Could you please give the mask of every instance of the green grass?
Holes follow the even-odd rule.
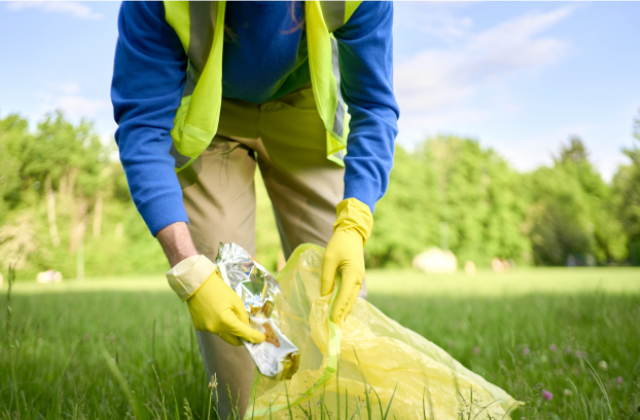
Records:
[[[502,275],[486,271],[470,277],[463,274],[430,277],[410,270],[368,271],[369,300],[389,316],[448,350],[460,362],[528,404],[514,415],[513,419],[629,419],[640,403],[640,268],[519,269]],[[0,418],[124,418],[138,411],[138,418],[208,418],[210,394],[187,311],[170,291],[161,276],[142,278],[99,279],[45,286],[22,282],[15,284],[11,298],[11,324],[7,324],[7,285],[1,288],[0,311]],[[550,401],[542,397],[543,389],[554,394]]]

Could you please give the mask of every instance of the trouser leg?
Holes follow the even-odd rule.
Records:
[[[337,204],[342,199],[344,187],[344,168],[326,158],[326,131],[316,109],[311,89],[295,92],[277,101],[273,101],[262,106],[260,116],[260,136],[268,156],[258,155],[258,163],[268,192],[273,205],[286,259],[288,259],[294,249],[302,243],[310,242],[324,247],[331,238]],[[287,121],[296,121],[296,124],[286,124]]]
[[[255,256],[255,196],[254,183],[255,161],[250,155],[246,147],[218,135],[207,150],[189,167],[177,175],[183,189],[183,201],[190,221],[189,230],[199,252],[214,260],[217,254],[219,243],[235,242]],[[219,399],[218,408],[221,418],[225,419],[231,414],[233,407],[239,407],[242,414],[247,406],[254,365],[252,360],[244,346],[238,347],[230,345],[214,334],[197,331],[197,337],[208,378],[215,374],[219,385],[218,394]],[[229,400],[228,386],[234,401]]]
[[[325,247],[333,233],[333,228],[336,218],[336,206],[343,199],[344,187],[344,167],[327,159],[326,152],[326,133],[324,125],[317,111],[311,87],[291,93],[280,99],[263,105],[260,113],[259,132],[266,154],[258,153],[258,163],[273,206],[285,256],[287,260],[295,248],[302,243],[312,243]],[[366,284],[364,283],[359,297],[366,297]]]

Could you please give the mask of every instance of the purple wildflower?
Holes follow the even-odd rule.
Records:
[[[530,353],[530,349],[527,347],[526,346],[523,350],[523,354],[526,356],[528,356]]]
[[[553,399],[553,394],[549,391],[543,389],[542,396],[544,399],[549,401]]]
[[[558,349],[557,348],[555,344],[551,344],[550,346],[550,350],[554,352]]]
[[[566,348],[566,352],[569,353],[571,353],[571,349],[568,345]]]
[[[620,384],[622,384],[623,380],[623,379],[620,375],[617,379],[617,383]]]
[[[577,352],[576,350],[576,354],[575,352],[576,357],[581,358],[582,356],[582,352],[578,350]]]
[[[479,347],[474,347],[473,351],[475,355],[476,354],[480,354],[481,350]]]

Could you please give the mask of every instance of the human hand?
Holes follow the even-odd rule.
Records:
[[[231,345],[238,346],[242,344],[241,339],[254,343],[259,343],[265,340],[264,334],[249,327],[249,316],[239,296],[222,279],[215,270],[201,287],[187,301],[193,324],[197,331],[206,331],[216,334]]]
[[[323,258],[321,278],[321,295],[326,296],[333,292],[337,277],[341,275],[341,284],[330,315],[331,321],[336,323],[344,320],[351,312],[361,288],[365,275],[365,270],[363,249],[372,229],[373,219],[368,206],[354,198],[348,198],[337,205],[337,220],[334,226],[334,233],[327,245]]]
[[[223,280],[218,273],[215,265],[206,257],[202,255],[196,255],[183,260],[167,273],[167,277],[169,284],[182,300],[186,300],[195,330],[213,332],[230,344],[238,346],[242,344],[240,339],[256,343],[262,342],[265,338],[263,334],[249,327],[249,316],[239,296]]]

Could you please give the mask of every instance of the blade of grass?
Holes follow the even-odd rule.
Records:
[[[320,412],[321,420],[325,420],[325,413],[323,409],[323,403],[325,395],[325,391],[326,389],[323,385],[323,391],[321,397],[319,401],[320,408]]]
[[[161,396],[162,408],[164,420],[168,420],[168,415],[166,410],[166,406],[165,395],[162,389],[158,373],[155,366],[155,362],[151,364],[156,379],[157,387],[158,385],[158,390]]]
[[[375,388],[371,387],[371,388],[374,392],[377,398],[379,405],[380,416],[381,418],[383,417],[383,413],[381,401],[379,396]]]
[[[111,372],[120,386],[124,393],[129,405],[133,412],[136,419],[139,420],[143,418],[141,415],[137,402],[130,389],[129,385],[117,365],[115,361],[109,354],[104,346],[104,343],[100,342],[99,349],[109,368]]]
[[[630,420],[635,416],[640,414],[640,405],[639,405],[637,410],[630,416],[628,420]]]
[[[6,324],[7,338],[9,343],[11,343],[13,335],[12,322],[12,316],[11,295],[15,272],[13,266],[14,265],[9,265],[8,272],[7,281],[8,285],[6,305]]]
[[[389,413],[391,405],[393,401],[397,388],[398,382],[397,382],[388,405],[387,408],[386,412],[383,417],[382,420],[386,420],[387,417]]]
[[[476,414],[473,418],[473,420],[475,420],[478,415],[488,408],[488,407],[497,402],[497,400],[495,400],[493,401],[484,407],[477,413]]]
[[[172,387],[172,391],[174,399],[175,409],[175,419],[179,420],[180,419],[179,406],[177,402],[175,390],[173,386]]]
[[[340,408],[340,390],[339,386],[340,374],[340,365],[338,360],[338,364],[336,374],[336,388],[337,406],[336,410],[337,416],[337,420],[339,420],[341,411]]]
[[[254,392],[254,397],[252,407],[252,411],[251,415],[252,413],[251,420],[255,419],[254,418],[255,408],[255,394]]]
[[[330,416],[329,411],[324,401],[321,401],[321,414],[323,419],[331,420]],[[326,413],[326,418],[325,416]]]
[[[213,396],[214,387],[212,386],[210,386],[210,391],[208,409],[207,416],[207,420],[210,420],[211,408]]]
[[[348,407],[349,403],[348,396],[348,389],[345,389],[345,420],[349,419],[348,418]]]
[[[609,417],[612,418],[614,417],[613,411],[608,394],[599,376],[589,361],[585,359],[586,364],[587,363],[591,373],[599,387],[604,398],[609,412]]]
[[[364,401],[363,403],[358,406],[357,405],[356,412],[355,410],[350,419],[351,420],[353,420],[354,419],[356,414],[360,415],[359,416],[359,418],[361,418],[360,413],[360,409],[365,403]]]
[[[364,372],[361,367],[361,366],[357,353],[354,347],[354,352],[358,365],[360,368],[363,379],[365,391],[365,400],[367,408],[367,410],[368,420],[372,420],[372,415],[370,402],[367,387],[366,376],[365,378]]]
[[[513,407],[517,405],[519,403],[515,402],[517,403],[513,403],[505,412],[501,418],[501,420],[505,420],[503,419],[509,414]]]
[[[312,418],[308,411],[304,409],[304,408],[301,403],[296,407],[303,411],[303,414],[308,418],[306,419],[310,419]]]
[[[425,398],[426,388],[424,388],[423,391],[423,420],[426,420],[426,413]]]
[[[291,408],[289,396],[288,391],[287,382],[285,379],[284,382],[285,392],[286,396],[287,406],[290,418],[292,420],[294,419],[293,414]]]

